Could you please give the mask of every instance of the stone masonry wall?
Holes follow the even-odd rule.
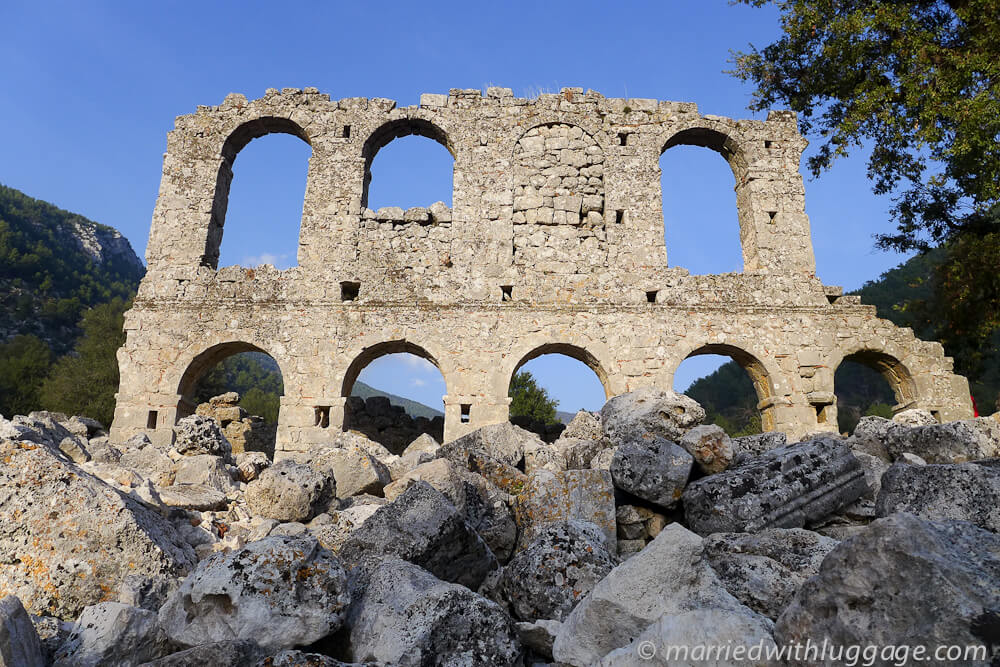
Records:
[[[971,416],[968,386],[937,343],[922,342],[815,276],[799,161],[805,144],[791,112],[771,112],[765,122],[700,115],[695,104],[639,99],[611,99],[575,87],[531,100],[515,98],[508,89],[453,90],[447,95],[423,95],[418,106],[397,108],[392,100],[354,98],[336,101],[309,88],[273,90],[257,101],[230,94],[222,104],[179,117],[169,137],[147,253],[148,271],[126,320],[127,340],[119,352],[121,382],[112,436],[147,432],[155,439],[169,439],[177,416],[193,410],[189,396],[199,375],[229,354],[250,350],[267,351],[280,365],[285,385],[277,438],[278,450],[304,450],[343,426],[345,399],[363,366],[384,353],[411,352],[431,360],[445,377],[445,439],[508,417],[507,386],[521,364],[547,351],[568,354],[594,368],[610,396],[649,384],[669,388],[678,365],[691,354],[711,353],[731,355],[754,377],[765,426],[795,435],[836,428],[833,374],[843,358],[857,359],[880,370],[897,392],[898,409],[922,406],[946,420]],[[250,140],[271,132],[291,133],[311,145],[297,267],[217,267],[234,158]],[[744,261],[743,273],[695,276],[666,262],[658,160],[661,152],[683,143],[717,151],[733,169]],[[406,134],[421,134],[441,143],[455,156],[453,207],[367,209],[371,161],[381,147]]]

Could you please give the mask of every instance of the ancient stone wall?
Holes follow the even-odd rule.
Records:
[[[815,269],[799,161],[806,144],[791,112],[771,112],[765,122],[700,115],[695,104],[639,99],[612,99],[574,87],[528,101],[500,87],[421,96],[421,105],[399,108],[390,99],[334,99],[310,89],[269,90],[261,100],[231,94],[222,103],[179,118],[170,134],[147,253],[148,271],[126,321],[127,341],[118,354],[122,377],[112,434],[121,438],[142,431],[169,440],[175,419],[194,410],[189,397],[200,374],[231,353],[260,349],[276,359],[284,378],[277,449],[304,450],[342,426],[345,400],[363,366],[384,353],[411,352],[432,361],[444,374],[445,439],[508,417],[507,387],[518,367],[542,353],[563,352],[595,369],[609,396],[647,385],[671,388],[674,371],[686,357],[704,353],[728,354],[750,372],[758,392],[765,427],[797,435],[836,428],[833,376],[842,359],[856,359],[879,369],[897,392],[898,408],[923,407],[945,420],[972,416],[968,388],[940,347],[876,317],[874,308],[821,283]],[[312,147],[299,237],[298,266],[287,270],[217,266],[235,155],[253,138],[275,132],[297,135]],[[716,150],[733,170],[744,262],[743,273],[694,276],[666,261],[658,158],[679,143]],[[390,140],[412,133],[442,143],[455,158],[453,206],[372,211],[366,207],[372,159]]]

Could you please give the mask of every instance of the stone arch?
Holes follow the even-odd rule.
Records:
[[[869,367],[880,373],[888,383],[895,396],[897,404],[893,409],[895,413],[909,407],[918,400],[918,393],[917,386],[912,373],[902,361],[895,355],[887,351],[866,346],[858,346],[844,351],[838,358],[832,359],[830,365],[832,382],[837,370],[844,361],[853,361]],[[834,386],[834,395],[837,388]]]
[[[744,369],[750,377],[758,398],[757,407],[761,415],[761,426],[764,431],[771,431],[775,429],[777,422],[772,409],[776,403],[776,396],[775,381],[778,376],[776,371],[769,370],[758,354],[752,353],[743,347],[728,343],[705,343],[695,347],[681,358],[673,367],[666,388],[673,388],[673,377],[680,365],[685,360],[692,357],[709,354],[729,357]]]
[[[592,341],[546,341],[544,336],[537,336],[519,346],[517,350],[506,356],[504,364],[492,375],[490,385],[494,395],[506,399],[511,381],[520,368],[533,359],[546,354],[561,354],[581,362],[595,372],[608,398],[626,391],[619,378],[611,374],[612,366],[610,362],[613,357],[602,344]]]
[[[288,377],[282,367],[281,362],[268,351],[254,344],[239,340],[232,340],[211,345],[192,357],[187,363],[177,385],[178,404],[176,415],[177,420],[194,413],[197,406],[194,397],[194,391],[200,378],[208,371],[224,360],[233,355],[248,352],[257,352],[265,354],[275,360],[279,367],[283,380],[285,395],[288,394]]]
[[[371,168],[375,157],[380,150],[394,140],[402,137],[414,135],[426,137],[440,144],[455,158],[457,157],[455,148],[446,130],[435,122],[428,119],[417,117],[406,117],[387,121],[374,130],[365,141],[362,148],[362,156],[364,160],[364,176],[361,203],[361,208],[366,208],[368,204],[369,186],[372,179]]]
[[[346,397],[350,396],[355,383],[363,369],[373,361],[388,354],[407,353],[427,360],[441,371],[447,387],[449,380],[437,357],[430,352],[424,347],[404,339],[386,341],[363,347],[360,352],[356,354],[346,370],[341,385],[341,396]]]
[[[201,265],[217,270],[231,185],[233,178],[233,164],[239,152],[254,139],[270,134],[288,134],[298,137],[312,148],[310,137],[299,124],[287,118],[270,116],[263,116],[239,125],[228,135],[220,150],[220,163],[216,179],[209,225],[204,254],[201,259]]]

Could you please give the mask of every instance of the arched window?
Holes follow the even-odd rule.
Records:
[[[863,416],[876,416],[891,418],[895,411],[913,401],[914,393],[910,374],[896,358],[882,352],[863,350],[846,356],[836,370],[834,377],[834,389],[836,397],[838,430],[843,433],[851,434]]]
[[[568,345],[555,344],[540,347],[525,356],[516,367],[509,384],[508,394],[511,399],[510,422],[535,432],[547,441],[554,441],[579,410],[599,411],[608,397],[606,375],[596,358],[581,348]]]
[[[213,268],[232,265],[252,267],[268,263],[282,269],[296,265],[302,214],[311,148],[303,130],[289,120],[277,118],[264,118],[245,124],[232,134],[223,149],[223,163],[219,170],[204,263]]]
[[[234,342],[215,346],[199,355],[190,364],[181,381],[179,392],[181,398],[177,413],[178,419],[196,412],[216,418],[233,447],[234,453],[245,451],[262,451],[273,457],[281,397],[284,393],[283,377],[277,362],[260,348],[246,343]]]
[[[342,388],[343,396],[348,397],[345,406],[344,430],[357,430],[397,454],[424,432],[439,441],[443,440],[444,421],[443,396],[447,393],[444,378],[432,356],[418,346],[402,341],[395,341],[367,348],[350,366]]]
[[[734,191],[735,156],[726,136],[709,130],[692,129],[675,134],[664,148],[660,160],[664,231],[668,262],[672,266],[686,268],[694,275],[742,272],[744,268],[737,195]]]
[[[706,345],[692,352],[680,365],[674,375],[674,390],[687,395],[697,401],[706,411],[706,423],[719,425],[732,436],[749,435],[774,429],[773,419],[766,408],[763,414],[757,405],[773,395],[773,389],[764,367],[755,357],[735,347],[724,345]]]
[[[363,149],[365,160],[365,178],[362,206],[375,210],[385,207],[398,207],[405,210],[412,207],[427,207],[440,201],[450,208],[452,204],[454,159],[445,133],[431,123],[417,119],[390,122],[377,130],[368,140]]]

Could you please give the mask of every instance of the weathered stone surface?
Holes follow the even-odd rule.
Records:
[[[124,444],[122,453],[117,464],[134,471],[143,477],[150,480],[154,485],[167,486],[173,483],[175,478],[175,463],[168,455],[165,448],[155,445],[144,435],[137,435]]]
[[[73,628],[74,623],[47,616],[29,616],[39,639],[44,660],[43,665],[51,665],[56,653],[68,637]]]
[[[17,595],[30,612],[74,620],[85,606],[108,600],[128,573],[183,575],[194,562],[194,553],[164,518],[52,453],[48,448],[31,443],[0,440],[0,459],[6,463],[0,468],[0,564],[0,595]]]
[[[537,435],[507,422],[503,422],[480,428],[464,436],[443,445],[437,454],[463,465],[469,453],[477,453],[516,468],[523,461],[525,445],[539,446],[543,444]]]
[[[862,498],[874,501],[878,494],[881,487],[881,482],[883,474],[889,469],[890,465],[878,457],[871,455],[861,451],[854,451],[855,456],[861,464],[864,471],[865,477],[869,490]]]
[[[161,624],[172,639],[187,646],[223,640],[250,639],[265,648],[281,648],[310,644],[339,629],[350,598],[347,592],[346,573],[338,558],[320,546],[315,538],[278,536],[256,541],[235,552],[215,555],[201,562],[160,610],[159,617]]]
[[[327,513],[322,513],[313,518],[306,526],[310,534],[317,538],[321,546],[337,554],[352,531],[361,525],[378,510],[379,505],[358,505],[340,510],[331,510]]]
[[[681,447],[659,436],[648,435],[640,439],[627,441],[616,447],[612,460],[610,470],[614,486],[633,495],[665,508],[673,506],[681,498],[694,462],[692,456]]]
[[[386,499],[392,500],[400,495],[416,481],[424,481],[446,496],[464,516],[465,520],[481,537],[500,562],[504,563],[510,558],[517,541],[517,526],[507,501],[508,497],[479,475],[455,466],[446,459],[437,459],[420,466],[385,488]]]
[[[591,462],[608,444],[603,435],[598,439],[585,439],[568,437],[564,435],[553,443],[553,447],[560,452],[566,469],[586,469],[591,468]]]
[[[178,421],[174,428],[175,438],[175,448],[180,454],[191,455],[209,454],[222,457],[229,461],[232,453],[232,447],[222,432],[218,423],[213,419],[199,415],[191,415]]]
[[[774,663],[766,658],[768,649],[777,649],[768,624],[758,617],[728,610],[704,609],[675,614],[665,614],[643,631],[630,645],[611,652],[597,663],[595,667],[703,667],[707,665],[735,665],[759,667],[771,667]],[[723,650],[742,646],[746,651],[752,646],[760,657],[756,659],[746,659],[746,654],[742,654],[742,660],[706,658],[704,651],[699,657],[696,647],[718,647]]]
[[[692,530],[703,535],[719,532],[754,532],[769,528],[795,528],[833,513],[865,494],[868,489],[861,465],[842,440],[822,439],[790,445],[770,451],[735,468],[694,482],[683,493],[685,517]]]
[[[578,470],[555,473],[543,470],[532,475],[524,490],[516,499],[515,514],[520,530],[519,544],[526,547],[548,523],[578,520],[595,524],[604,532],[609,550],[615,550],[616,538],[614,492],[610,473],[602,470]]]
[[[524,646],[547,660],[551,660],[554,641],[562,622],[549,619],[532,622],[519,622],[515,624],[519,642]]]
[[[553,445],[547,444],[529,446],[525,448],[524,457],[524,464],[525,474],[529,475],[538,470],[544,469],[556,472],[561,472],[567,468],[566,461],[562,452]]]
[[[208,643],[177,652],[149,662],[144,663],[139,667],[244,667],[248,665],[253,665],[262,652],[261,648],[251,640],[228,640]]]
[[[403,456],[414,454],[424,453],[432,455],[436,455],[441,445],[432,437],[425,433],[419,436],[408,445],[403,452]]]
[[[525,549],[521,551],[503,568],[495,583],[486,594],[506,608],[516,620],[533,621],[544,619],[562,620],[617,564],[617,559],[608,549],[605,535],[601,529],[590,523],[570,520],[546,525]]]
[[[103,602],[85,608],[66,641],[56,654],[53,667],[129,667],[168,655],[178,648],[167,636],[160,625],[156,613],[117,602]]]
[[[313,455],[309,465],[323,473],[334,477],[338,497],[345,497],[360,494],[382,495],[384,486],[392,481],[388,470],[382,462],[359,446],[349,445],[345,447],[333,448],[324,448]]]
[[[855,538],[842,542],[824,560],[817,575],[806,582],[774,626],[776,643],[830,640],[833,645],[926,646],[929,657],[939,645],[971,646],[994,640],[995,611],[1000,603],[1000,536],[960,521],[928,521],[903,512],[875,521]],[[990,664],[988,659],[970,664]]]
[[[462,584],[472,589],[477,589],[487,574],[498,566],[496,557],[465,520],[462,514],[445,496],[425,482],[416,481],[392,502],[380,508],[350,534],[340,550],[340,556],[350,564],[359,563],[365,556],[378,554],[395,556],[419,565],[443,580]]]
[[[118,602],[130,606],[152,611],[157,611],[171,594],[175,591],[179,584],[178,579],[161,575],[150,576],[144,575],[129,575],[124,578],[118,592]]]
[[[882,485],[876,501],[875,510],[876,516],[883,517],[896,512],[905,512],[927,519],[935,520],[954,519],[967,521],[992,532],[1000,532],[1000,468],[969,463],[918,466],[899,464],[892,465],[882,478]]]
[[[807,579],[816,574],[823,559],[839,543],[835,540],[805,529],[784,529],[774,528],[755,533],[715,533],[704,540],[705,556],[729,592],[745,605],[773,620],[787,607],[795,593]]]
[[[214,488],[201,484],[177,484],[167,487],[156,487],[156,494],[158,498],[165,506],[200,511],[225,510],[228,504],[226,495]]]
[[[351,652],[355,661],[373,661],[405,667],[424,665],[465,665],[472,667],[516,665],[520,652],[513,623],[497,604],[460,586],[443,582],[416,565],[392,557],[369,566],[363,592],[351,605],[349,619]]]
[[[9,595],[0,600],[0,667],[43,667],[47,664],[38,635],[30,618],[17,596]]]
[[[851,436],[847,441],[852,450],[863,452],[887,462],[891,462],[892,458],[886,447],[887,433],[896,426],[891,420],[875,416],[867,416],[861,418]]]
[[[911,428],[903,426],[895,426],[886,430],[885,445],[889,455],[896,459],[906,452],[915,454],[931,463],[961,463],[974,460],[1000,457],[1000,423],[990,418],[979,418]]]
[[[248,484],[246,491],[246,500],[250,510],[256,516],[275,519],[279,521],[303,521],[311,518],[321,511],[334,495],[332,480],[309,466],[286,459],[261,472],[258,478]]]
[[[721,427],[714,425],[701,425],[691,429],[677,443],[692,456],[700,469],[707,474],[714,474],[722,471],[729,467],[734,455],[734,451],[731,439]]]
[[[564,621],[555,641],[553,653],[555,660],[579,667],[592,665],[613,650],[626,645],[664,614],[676,615],[700,609],[711,609],[754,616],[752,612],[742,605],[727,591],[704,557],[702,539],[678,524],[671,524],[644,549],[613,569],[570,614]]]
[[[325,655],[317,653],[311,653],[295,650],[284,650],[262,659],[254,667],[381,667],[375,663],[345,663]]]
[[[191,484],[206,485],[219,491],[224,494],[239,488],[234,476],[233,467],[225,463],[221,457],[210,455],[184,456],[175,466],[174,484]]]
[[[249,483],[257,478],[262,470],[270,467],[271,462],[267,455],[261,452],[245,452],[235,456],[235,462],[239,481]]]
[[[647,434],[659,436],[668,440],[677,441],[691,428],[698,425],[705,417],[705,412],[697,402],[682,394],[648,387],[614,397],[605,404],[600,412],[604,433],[614,446],[642,440]]]
[[[594,413],[584,410],[580,410],[566,426],[566,428],[560,436],[560,440],[565,439],[590,440],[593,441],[601,440],[604,435],[600,415],[599,413]]]

